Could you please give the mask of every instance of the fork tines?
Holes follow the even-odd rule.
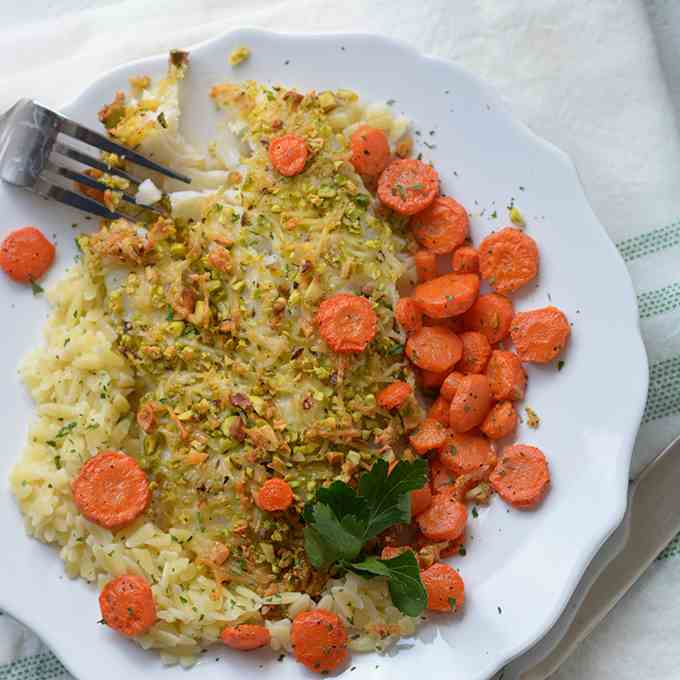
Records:
[[[28,99],[22,99],[0,118],[0,177],[5,181],[32,191],[40,195],[107,219],[121,218],[126,216],[110,209],[90,196],[86,196],[59,184],[56,177],[62,177],[83,186],[104,192],[112,187],[85,173],[81,168],[68,167],[69,160],[113,176],[118,176],[137,187],[142,181],[133,174],[111,166],[80,148],[67,143],[59,135],[87,144],[103,151],[115,154],[126,161],[168,177],[189,183],[191,179],[147,158],[134,150],[112,141],[104,135],[94,131]],[[131,193],[121,192],[123,201],[140,209],[164,214],[159,208],[139,204]]]

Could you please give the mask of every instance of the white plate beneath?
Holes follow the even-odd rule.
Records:
[[[550,461],[554,487],[538,512],[511,511],[497,498],[469,522],[467,555],[452,560],[466,581],[466,605],[463,617],[432,616],[417,638],[404,640],[386,656],[354,654],[355,677],[397,680],[423,675],[458,680],[486,679],[546,633],[563,609],[590,560],[624,515],[630,456],[646,396],[647,362],[638,329],[636,299],[624,264],[590,208],[570,159],[509,115],[496,94],[475,77],[450,63],[421,56],[410,48],[376,35],[281,35],[243,29],[191,49],[191,64],[183,95],[185,132],[190,139],[209,140],[215,113],[207,95],[210,86],[229,77],[287,84],[300,89],[350,87],[369,100],[396,100],[394,108],[410,117],[420,134],[425,159],[435,162],[444,189],[473,212],[472,235],[476,244],[487,233],[507,224],[507,205],[513,196],[528,223],[527,232],[537,240],[542,258],[539,284],[514,299],[519,311],[552,303],[563,309],[574,325],[562,372],[553,365],[529,368],[528,403],[543,421],[537,432],[521,426],[517,440],[540,446]],[[0,284],[0,309],[6,324],[0,363],[6,386],[0,397],[0,427],[6,442],[0,466],[0,524],[4,541],[0,572],[0,606],[36,631],[79,679],[118,680],[122,677],[171,680],[188,677],[181,668],[164,669],[158,658],[96,623],[100,617],[94,587],[66,578],[56,550],[27,538],[6,478],[22,447],[32,408],[15,370],[22,354],[37,343],[48,311],[46,302],[3,278]],[[56,281],[74,257],[73,235],[95,226],[81,215],[2,184],[0,194],[4,233],[23,224],[35,224],[56,239],[59,256],[46,284]],[[210,650],[189,674],[197,680],[231,677],[284,680],[309,674],[291,659],[279,664],[271,653],[226,653]],[[90,86],[63,112],[88,125],[97,126],[96,112],[134,74],[160,75],[165,72],[166,54],[117,68]],[[251,58],[232,72],[226,61],[230,50],[243,44],[252,50]]]

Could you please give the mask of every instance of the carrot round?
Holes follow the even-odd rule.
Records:
[[[440,559],[444,559],[450,557],[454,555],[459,555],[462,547],[464,548],[466,540],[466,532],[464,531],[461,536],[453,541],[448,542],[447,546],[440,550]]]
[[[384,546],[381,552],[380,559],[384,560],[388,560],[397,557],[407,551],[413,552],[413,548],[409,546]]]
[[[412,389],[410,385],[403,381],[394,381],[380,391],[377,395],[376,399],[379,406],[387,410],[391,410],[402,406],[412,393]]]
[[[432,493],[430,487],[429,480],[422,488],[415,490],[410,493],[411,507],[411,516],[415,517],[429,508],[432,502]]]
[[[145,632],[156,622],[156,606],[150,585],[143,577],[132,574],[124,574],[108,582],[103,588],[99,596],[99,601],[102,617],[107,626],[126,636],[135,636]]]
[[[296,175],[302,172],[305,167],[309,153],[305,140],[297,135],[291,133],[280,136],[271,140],[268,151],[270,161],[275,170],[284,176],[288,177]]]
[[[486,368],[492,350],[487,338],[482,333],[474,331],[463,332],[460,336],[463,346],[463,351],[462,356],[456,367],[457,370],[465,374],[482,373]]]
[[[450,428],[455,432],[466,432],[481,424],[491,408],[492,402],[490,386],[486,375],[472,374],[463,377],[460,381],[455,394],[452,400],[449,415]]]
[[[423,283],[437,277],[437,263],[435,253],[424,249],[416,252],[414,258],[418,282]]]
[[[461,246],[454,251],[452,258],[452,271],[455,273],[479,273],[479,255],[477,250],[470,246]]]
[[[429,410],[427,417],[430,419],[435,419],[448,428],[449,422],[450,401],[441,396],[434,401]]]
[[[55,256],[55,248],[37,228],[28,226],[13,231],[7,235],[0,245],[0,265],[7,275],[16,282],[27,283],[38,280],[45,274],[52,264]]]
[[[248,651],[267,646],[270,642],[271,636],[269,631],[265,626],[257,624],[240,624],[232,627],[230,626],[224,628],[220,635],[222,642],[227,646],[233,649],[244,651]]]
[[[437,449],[444,445],[447,439],[447,428],[437,420],[428,418],[421,422],[416,431],[409,437],[409,441],[415,452],[421,455],[433,449]]]
[[[564,313],[553,305],[543,308],[516,314],[512,322],[510,333],[512,341],[521,360],[526,362],[545,363],[550,362],[562,352],[570,335],[570,325]]]
[[[438,457],[433,457],[430,462],[430,483],[433,494],[436,494],[448,486],[452,488],[453,480],[450,472],[443,464]]]
[[[510,401],[501,401],[494,405],[481,425],[480,429],[489,439],[494,440],[499,439],[514,433],[517,427],[518,418],[517,413],[513,405]]]
[[[378,185],[378,196],[383,203],[398,213],[405,215],[412,215],[427,208],[434,200],[438,192],[439,186],[439,176],[432,166],[426,164],[421,161],[412,159],[397,159],[388,165],[380,177]]]
[[[539,267],[539,252],[535,242],[530,236],[519,230],[511,227],[507,227],[485,238],[480,245],[479,251],[480,259],[480,271],[482,276],[496,292],[506,294],[515,291],[536,277]]]
[[[419,306],[413,297],[404,297],[399,299],[395,307],[395,318],[405,331],[409,333],[417,332],[422,326],[422,313]]]
[[[467,520],[467,509],[465,505],[454,498],[449,490],[438,491],[433,497],[431,506],[417,516],[416,521],[422,533],[428,538],[438,541],[453,540],[457,538],[463,533]]]
[[[319,326],[319,331],[321,336],[332,350],[338,353],[351,353],[363,351],[375,336],[376,330],[377,316],[370,303],[366,298],[348,293],[339,293],[324,300],[320,305],[316,315],[316,321]]]
[[[449,197],[438,196],[426,209],[419,212],[411,217],[409,224],[418,243],[425,248],[437,254],[445,254],[451,252],[465,241],[469,230],[469,220],[465,208],[453,199]]]
[[[342,621],[336,614],[324,609],[316,609],[298,614],[293,621],[291,629],[291,642],[296,660],[303,664],[310,670],[317,672],[332,671],[344,662],[348,656],[347,647],[348,638],[345,626]]]
[[[465,376],[457,370],[449,373],[441,385],[440,390],[440,395],[450,402],[453,398],[458,387],[460,380]]]
[[[481,295],[464,315],[463,318],[466,329],[481,332],[487,337],[489,343],[493,345],[505,338],[509,333],[514,313],[513,304],[509,299],[496,293]]]
[[[457,335],[445,328],[439,327],[424,327],[419,331],[409,336],[405,348],[405,352],[408,358],[417,366],[428,371],[441,372],[451,368],[459,361],[462,354],[462,343]]]
[[[424,315],[423,316],[423,326],[439,326],[447,328],[456,334],[460,334],[466,330],[464,326],[462,316],[439,318],[434,318]]]
[[[284,480],[280,478],[270,478],[261,486],[256,495],[255,500],[258,507],[262,510],[268,512],[273,512],[286,510],[293,502],[293,491],[289,484]]]
[[[505,350],[493,350],[487,365],[486,373],[493,398],[499,401],[505,400],[516,401],[524,398],[527,378],[519,357],[513,352]]]
[[[490,442],[483,436],[450,432],[444,445],[440,448],[439,459],[447,469],[455,475],[463,475],[483,466],[493,466],[496,462],[496,457]]]
[[[120,451],[106,450],[95,455],[83,465],[72,483],[72,492],[75,503],[80,511],[89,521],[110,529],[117,529],[128,525],[144,512],[148,505],[151,494],[148,481],[144,472],[134,459]]]
[[[518,508],[530,508],[535,506],[543,499],[547,492],[550,484],[550,475],[548,466],[545,456],[538,448],[526,445],[516,444],[505,449],[489,479],[494,489],[504,501]]]
[[[435,319],[456,316],[465,312],[472,306],[479,292],[479,277],[474,274],[446,274],[419,285],[415,289],[414,296],[424,314]]]
[[[419,373],[419,383],[424,390],[435,390],[439,388],[449,374],[449,371],[437,372],[427,371],[421,369]]]
[[[420,577],[428,595],[428,609],[435,611],[445,612],[458,611],[464,603],[464,582],[458,572],[450,566],[444,563],[438,562],[421,572]]]
[[[390,162],[390,151],[388,139],[384,131],[367,125],[362,125],[353,132],[350,141],[351,156],[350,161],[359,174],[370,177],[375,177],[381,173]]]

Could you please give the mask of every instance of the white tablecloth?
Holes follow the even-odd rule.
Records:
[[[161,0],[62,0],[58,3],[24,0],[19,3],[3,2],[0,11],[0,52],[4,58],[0,79],[0,111],[21,96],[34,96],[55,107],[75,96],[89,81],[108,69],[128,60],[185,46],[238,26],[257,26],[282,31],[370,31],[405,39],[423,51],[459,62],[498,87],[520,119],[573,156],[593,206],[628,265],[639,295],[642,330],[650,358],[651,382],[647,412],[637,441],[632,475],[657,454],[680,430],[680,154],[679,115],[672,102],[680,100],[680,29],[680,2],[671,0],[555,0],[376,0],[333,2],[322,0]],[[678,546],[649,570],[629,595],[557,673],[560,680],[583,678],[680,678],[680,563]],[[0,620],[0,664],[25,657],[0,668],[0,680],[60,678],[59,665],[31,635],[3,616]]]

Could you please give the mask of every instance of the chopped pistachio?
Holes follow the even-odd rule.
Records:
[[[230,65],[234,66],[238,65],[246,60],[250,57],[250,50],[246,47],[242,46],[235,49],[230,53],[228,60]]]
[[[518,227],[522,228],[526,226],[526,223],[524,219],[522,214],[516,206],[512,206],[510,210],[510,219],[513,224]]]

